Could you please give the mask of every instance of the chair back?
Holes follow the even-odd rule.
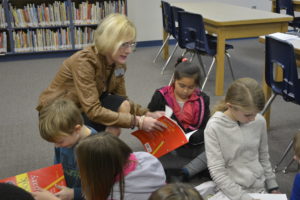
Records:
[[[182,46],[189,49],[194,49],[201,52],[206,53],[210,55],[214,55],[216,51],[214,51],[210,48],[208,39],[206,34],[202,16],[200,14],[196,14],[183,11],[179,11],[178,14],[179,29],[178,34],[178,44]]]
[[[172,31],[174,35],[172,36],[178,40],[178,28],[179,30],[178,26],[179,28],[178,17],[178,12],[181,11],[185,11],[181,8],[175,7],[176,6],[171,6],[172,17],[173,19],[172,18],[173,31]]]
[[[292,0],[274,0],[276,1],[275,4],[276,13],[280,13],[281,10],[285,10],[287,15],[295,16],[294,15],[294,10]]]
[[[169,3],[164,1],[161,1],[162,14],[163,24],[164,31],[168,33],[172,34],[173,28],[172,23],[173,25],[172,19],[173,17],[172,16],[171,7]]]
[[[268,86],[272,88],[272,91],[276,94],[282,95],[285,101],[291,101],[297,104],[300,104],[300,85],[299,81],[298,76],[296,61],[293,45],[285,41],[271,37],[272,36],[266,36],[266,54],[265,63],[266,61],[265,68],[265,80]],[[275,71],[276,67],[281,67],[283,72],[283,76],[281,81],[275,80]]]

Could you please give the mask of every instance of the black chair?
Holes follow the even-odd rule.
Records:
[[[183,11],[178,11],[178,42],[180,47],[186,50],[186,52],[191,52],[198,55],[199,62],[203,69],[205,75],[204,65],[201,59],[201,55],[205,55],[213,57],[213,59],[205,78],[202,84],[201,90],[203,90],[207,81],[211,71],[216,59],[217,38],[213,36],[206,34],[204,25],[203,18],[200,14],[196,14]],[[230,56],[226,50],[233,49],[233,45],[225,44],[225,54],[228,60],[230,70],[233,81],[235,79],[232,68],[230,60]]]
[[[276,0],[275,5],[275,9],[276,13],[281,13],[281,11],[285,11],[285,14],[289,15],[294,17],[293,21],[289,22],[289,26],[293,27],[295,31],[297,28],[299,32],[300,24],[300,17],[295,17],[293,5],[292,0]]]
[[[178,13],[179,11],[183,11],[183,9],[173,6],[171,6],[171,11],[172,15],[171,13],[172,27],[172,33],[171,33],[173,37],[177,40],[177,42],[174,48],[166,62],[163,66],[161,72],[162,75],[164,72],[164,71],[169,63],[175,52],[179,45],[178,42]]]
[[[285,101],[294,103],[300,105],[300,79],[298,78],[298,74],[294,49],[293,45],[287,42],[270,36],[266,36],[265,73],[265,80],[267,84],[272,90],[272,96],[270,97],[261,113],[264,114],[268,109],[271,104],[277,95],[281,95]],[[281,157],[279,161],[275,166],[274,171],[277,171],[278,167],[284,159],[291,148],[293,143],[292,139]],[[275,69],[278,67],[282,68],[283,74],[282,80],[275,80]],[[288,165],[284,168],[283,172],[286,173],[286,171],[289,166],[293,161],[293,159],[291,159]]]
[[[169,3],[164,1],[161,1],[162,14],[163,28],[164,30],[167,34],[167,36],[158,52],[153,61],[155,63],[158,57],[169,40],[169,39],[172,34],[173,29],[172,25],[172,16],[171,7]]]

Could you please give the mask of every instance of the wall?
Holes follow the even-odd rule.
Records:
[[[160,6],[161,0],[127,0],[128,16],[131,21],[136,25],[138,34],[137,37],[137,41],[143,41],[162,40],[162,23],[161,10]],[[271,0],[214,0],[216,1],[231,4],[252,8],[251,7],[255,6],[257,10],[258,9],[263,10],[271,10]],[[176,2],[185,1],[187,0],[167,0],[170,2]],[[188,0],[191,1],[206,1],[204,0]]]

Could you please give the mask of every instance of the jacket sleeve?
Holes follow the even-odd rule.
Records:
[[[112,111],[101,106],[101,102],[99,100],[99,96],[102,94],[99,94],[97,88],[95,78],[95,70],[93,66],[96,63],[93,63],[92,59],[86,58],[82,54],[82,58],[78,59],[78,63],[72,67],[72,74],[76,92],[81,106],[83,110],[87,115],[89,119],[97,123],[103,124],[107,126],[119,126],[125,128],[130,127],[132,116],[128,113],[120,113]]]
[[[204,100],[205,108],[204,118],[200,128],[202,128],[204,130],[208,121],[210,117],[210,97],[208,95],[204,94],[203,96]]]
[[[165,109],[165,105],[167,105],[167,104],[162,94],[157,90],[156,90],[153,95],[150,102],[149,101],[148,108],[150,112],[160,111],[164,111]]]
[[[229,199],[234,200],[252,200],[252,196],[248,195],[246,191],[242,189],[240,185],[236,184],[230,177],[225,167],[225,161],[223,157],[221,149],[219,144],[218,139],[216,132],[213,127],[215,122],[211,121],[207,124],[207,126],[204,132],[205,142],[205,150],[207,158],[208,166],[210,174],[213,180],[216,184]]]
[[[259,150],[259,160],[264,170],[264,174],[266,179],[265,183],[266,185],[266,189],[268,190],[276,188],[278,188],[278,184],[277,184],[275,175],[272,170],[268,148],[267,130],[266,126],[266,122],[262,115],[261,117],[263,123],[263,127],[261,133],[261,140]]]

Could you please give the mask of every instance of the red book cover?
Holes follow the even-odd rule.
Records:
[[[63,169],[61,164],[58,164],[51,166],[24,173],[11,177],[0,180],[0,182],[9,183],[13,184],[22,188],[29,192],[36,192],[38,187],[43,188],[51,192],[51,193],[55,193],[59,192],[59,189],[55,187],[55,185],[66,186],[65,177],[64,179]]]
[[[145,150],[158,158],[170,152],[187,143],[188,143],[189,136],[192,135],[193,132],[185,134],[185,133],[177,123],[171,119],[165,116],[161,116],[163,117],[158,118],[158,120],[165,124],[167,128],[166,128],[162,131],[157,131],[157,130],[149,132],[144,131],[142,130],[138,130],[134,132],[130,133],[135,136],[140,140],[143,145]]]

